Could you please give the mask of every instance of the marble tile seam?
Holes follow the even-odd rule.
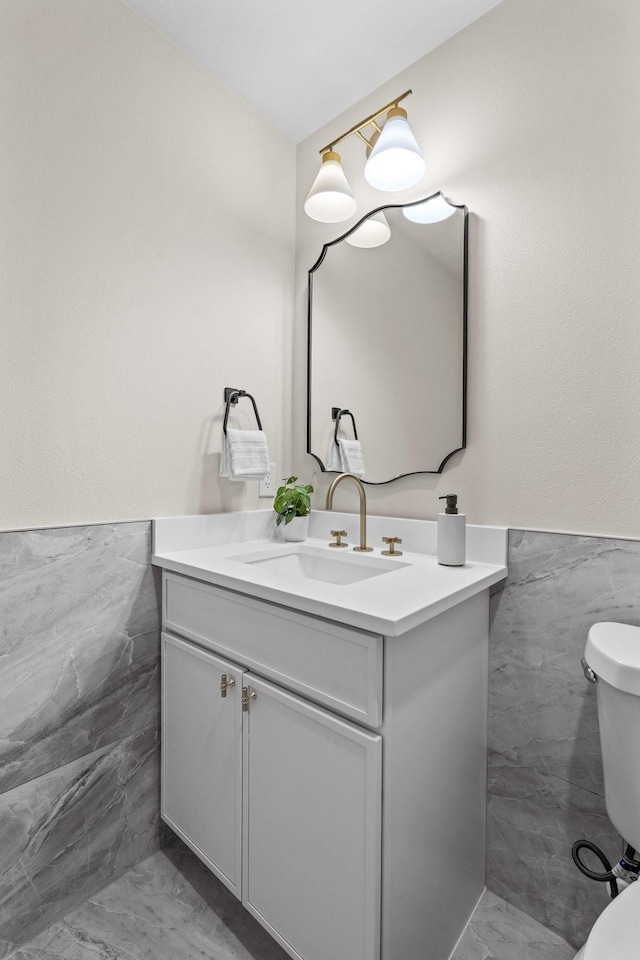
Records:
[[[0,529],[0,537],[3,534],[26,533],[44,531],[85,528],[101,526],[113,526],[129,524],[151,523],[153,518],[147,517],[140,518],[114,519],[94,521],[84,521],[50,524],[45,524],[34,526],[21,526],[4,528]]]
[[[159,809],[158,728],[155,724],[147,730],[127,737],[108,748],[99,750],[0,798],[0,818],[4,826],[3,868],[0,872],[0,957],[5,957],[35,937],[46,936],[45,929],[58,922],[76,907],[158,849],[159,831]],[[62,952],[63,960],[81,960],[78,956]]]
[[[26,718],[24,723],[0,722],[0,795],[49,773],[133,734],[159,724],[160,691],[159,629],[155,628],[127,641],[126,657],[133,653],[131,660],[121,658],[82,701],[75,703],[68,702],[61,710],[49,712],[43,707],[33,716]],[[5,707],[10,715],[11,706],[9,702]]]
[[[532,770],[543,775],[551,777],[557,780],[578,788],[581,790],[601,799],[604,799],[604,791],[590,789],[580,782],[559,775],[542,766],[530,762],[524,761],[514,756],[508,751],[501,750],[496,748],[489,748],[487,757],[488,763],[491,755],[500,757],[512,764],[516,765],[522,768]]]
[[[623,534],[602,534],[574,531],[559,530],[524,526],[517,526],[510,525],[506,528],[510,532],[544,534],[555,536],[586,538],[600,540],[619,540],[636,543],[640,543],[640,538]]]
[[[518,825],[519,834],[526,839],[527,838],[541,840],[551,844],[556,842],[557,838],[552,831],[545,832],[543,827],[538,828],[533,824],[529,826]],[[531,864],[518,852],[517,848],[514,848],[514,856],[526,869],[530,869]],[[487,876],[487,885],[490,887],[491,879]],[[567,864],[570,859],[567,856]]]
[[[127,624],[121,625],[107,625],[102,631],[96,626],[86,627],[74,641],[66,643],[73,650],[80,649],[80,642],[91,642],[95,646],[98,641],[109,639],[112,635],[128,641],[132,641],[161,630],[161,617],[160,600],[158,600],[158,610],[152,609],[150,613],[150,622],[141,628],[139,624],[135,624],[130,632]],[[23,660],[35,658],[49,647],[54,647],[57,637],[50,642],[43,641],[39,647],[35,647],[22,657]],[[7,655],[0,657],[0,675],[9,672],[19,658]]]
[[[66,763],[52,768],[42,773],[36,775],[13,786],[6,790],[0,790],[0,797],[5,798],[13,792],[21,789],[36,781],[62,773],[67,768],[84,759],[97,758],[101,755],[108,753],[117,745],[123,743],[132,737],[143,736],[151,731],[159,729],[159,723],[155,722],[144,726],[136,730],[132,730],[124,736],[117,737],[99,747],[73,757]]]

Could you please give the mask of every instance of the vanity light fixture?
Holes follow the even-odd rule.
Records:
[[[413,92],[408,90],[319,150],[322,160],[321,167],[304,204],[305,211],[311,218],[321,222],[334,223],[348,219],[356,211],[356,202],[341,165],[340,155],[335,151],[336,145],[355,133],[367,144],[367,159],[364,170],[365,178],[370,185],[379,190],[390,192],[406,189],[414,185],[422,178],[425,168],[422,154],[408,123],[406,110],[398,104]],[[362,131],[367,127],[373,127],[373,132],[368,139]],[[385,112],[387,116],[382,126],[377,122]]]
[[[387,242],[391,236],[391,232],[389,224],[383,212],[379,211],[362,222],[353,233],[345,237],[346,242],[355,247],[366,248],[371,248],[380,246]]]
[[[425,163],[420,149],[408,123],[406,110],[396,105],[388,112],[386,121],[379,135],[376,139],[364,169],[364,177],[370,185],[381,191],[392,192],[406,189],[413,186],[419,182],[425,172]]]
[[[447,202],[440,191],[431,197],[419,203],[404,206],[402,211],[405,218],[415,223],[426,224],[439,222],[446,219],[455,213],[458,207],[453,206]]]
[[[342,167],[340,155],[330,148],[323,154],[321,166],[315,181],[305,201],[304,209],[308,216],[317,221],[329,223],[340,222],[349,218],[356,212],[356,202]]]

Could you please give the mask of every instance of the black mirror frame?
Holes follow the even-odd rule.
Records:
[[[436,470],[420,470],[396,475],[384,481],[361,481],[373,486],[387,484],[404,477],[425,474],[435,475],[441,474],[448,460],[457,453],[466,448],[467,442],[467,382],[468,350],[467,345],[468,313],[468,208],[464,205],[451,203],[441,192],[441,190],[425,198],[402,204],[384,204],[369,211],[342,235],[324,244],[320,255],[308,272],[307,311],[307,446],[306,452],[316,460],[322,472],[329,472],[320,457],[311,451],[311,429],[312,349],[311,345],[312,329],[313,281],[314,274],[324,261],[329,248],[343,241],[357,230],[364,221],[379,212],[392,209],[401,209],[418,205],[440,196],[451,206],[464,211],[463,242],[463,291],[462,382],[462,444],[446,455]]]

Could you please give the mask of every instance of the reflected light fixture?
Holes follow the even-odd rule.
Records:
[[[371,248],[379,246],[387,242],[391,236],[391,232],[389,224],[383,212],[383,210],[369,217],[360,224],[355,231],[345,238],[347,243],[355,247],[366,248]]]
[[[412,222],[423,224],[434,223],[444,220],[455,213],[458,207],[453,206],[446,201],[442,193],[438,193],[422,202],[412,205],[403,207],[402,211],[405,218]]]
[[[341,165],[340,157],[335,150],[336,145],[355,133],[367,144],[367,160],[364,171],[367,182],[375,188],[387,192],[399,191],[413,186],[422,178],[425,168],[424,159],[408,123],[406,110],[398,104],[411,94],[412,90],[408,90],[319,150],[322,160],[320,170],[306,199],[304,206],[305,211],[311,218],[321,222],[334,223],[348,219],[356,211],[356,202]],[[368,139],[362,131],[367,127],[373,127],[373,132]],[[382,127],[377,121],[385,112],[387,116]]]

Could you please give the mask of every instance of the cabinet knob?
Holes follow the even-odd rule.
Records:
[[[243,687],[242,706],[243,711],[247,712],[249,708],[249,704],[251,700],[255,700],[257,697],[257,693],[253,688],[249,687]]]
[[[342,542],[342,537],[346,537],[348,531],[344,530],[331,530],[331,535],[336,538],[336,542],[330,542],[329,545],[331,547],[340,548],[344,548],[348,546],[347,542]]]
[[[234,686],[236,682],[234,678],[226,674],[222,674],[220,682],[220,694],[222,698],[226,698],[227,694],[227,689]]]
[[[389,549],[381,551],[382,555],[387,556],[402,556],[402,551],[396,550],[394,545],[402,543],[402,539],[398,537],[382,537],[383,543],[389,545]]]

